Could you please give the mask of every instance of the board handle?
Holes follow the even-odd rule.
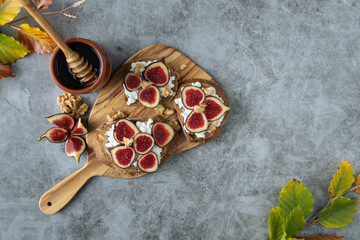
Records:
[[[101,175],[105,173],[107,169],[106,165],[99,161],[91,161],[86,163],[84,167],[78,170],[60,182],[49,190],[43,194],[39,201],[39,206],[42,212],[49,215],[53,214],[59,211],[69,203],[70,201],[87,181],[92,177]]]

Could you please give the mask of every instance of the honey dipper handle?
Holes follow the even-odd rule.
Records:
[[[75,52],[64,42],[60,36],[53,28],[50,24],[30,0],[18,0],[28,12],[39,24],[48,34],[56,43],[59,47],[64,53],[64,54],[67,58],[72,56]]]
[[[59,211],[64,207],[65,207],[87,181],[94,176],[98,176],[104,174],[108,167],[99,161],[91,161],[86,163],[84,167],[78,170],[63,180],[46,192],[42,196],[39,201],[39,206],[42,212],[49,215],[53,214]]]

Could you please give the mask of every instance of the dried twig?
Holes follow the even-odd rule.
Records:
[[[81,5],[87,1],[85,0],[80,0],[72,5],[59,11],[47,12],[41,13],[44,15],[61,14],[67,17],[73,18],[77,18],[76,16],[68,13],[66,11],[70,9],[75,8]],[[12,24],[25,19],[31,17],[30,15],[27,15],[23,17],[12,21],[5,24],[13,28],[15,28],[13,27],[17,28]]]

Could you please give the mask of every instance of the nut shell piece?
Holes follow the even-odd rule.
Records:
[[[121,168],[128,168],[134,160],[135,158],[135,152],[133,148],[125,146],[119,146],[114,148],[110,151],[113,160],[116,165]]]
[[[149,152],[150,152],[154,145],[154,138],[150,135],[146,133],[138,133],[134,138],[134,142],[133,146],[135,151],[139,154],[145,154]]]
[[[152,133],[154,137],[156,144],[160,147],[164,147],[168,144],[170,143],[173,138],[175,133],[174,130],[169,124],[158,122],[159,123],[155,123],[152,128]]]
[[[143,89],[140,90],[138,94],[138,99],[140,103],[146,107],[150,108],[154,108],[158,106],[160,99],[160,93],[157,87],[153,86],[148,86],[147,88]]]
[[[205,94],[201,88],[193,86],[185,86],[181,93],[181,98],[184,105],[187,109],[194,109],[196,105],[197,106],[198,106],[204,102],[205,98]]]
[[[138,167],[143,171],[149,173],[154,172],[158,170],[158,160],[156,154],[152,152],[150,152],[145,155],[141,156],[138,160]]]
[[[39,141],[45,138],[49,141],[54,143],[58,143],[62,142],[66,140],[68,136],[68,131],[64,129],[57,127],[55,127],[48,130],[38,139]]]
[[[221,100],[215,97],[206,97],[205,100],[206,108],[205,106],[204,113],[209,122],[210,121],[214,121],[219,119],[224,115],[226,111],[230,110],[230,108],[224,105]]]
[[[45,118],[47,119],[47,120],[58,127],[69,131],[74,127],[75,123],[75,122],[74,118],[67,114],[61,113],[60,114],[56,114]]]
[[[85,142],[81,137],[77,136],[71,136],[66,140],[65,145],[65,151],[68,157],[75,157],[76,161],[79,162],[80,157],[85,150],[86,148],[86,144]]]
[[[143,73],[143,75],[144,79],[152,83],[157,86],[164,86],[168,83],[169,79],[169,71],[165,64],[163,62],[159,61],[160,62],[155,62],[147,66],[147,67]]]
[[[126,119],[121,119],[117,121],[115,126],[114,135],[115,140],[119,142],[120,143],[124,143],[123,138],[125,137],[129,139],[132,139],[139,131],[135,124],[130,121]]]
[[[185,123],[185,126],[187,130],[193,133],[197,133],[202,132],[208,129],[208,121],[205,114],[203,113],[198,113],[194,111],[188,116],[188,117]]]

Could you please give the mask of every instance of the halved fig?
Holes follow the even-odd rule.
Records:
[[[151,64],[147,67],[143,73],[145,80],[152,82],[154,85],[159,86],[164,86],[168,83],[169,79],[169,73],[168,69],[164,63],[160,61],[161,62],[155,62]]]
[[[160,147],[164,147],[173,139],[174,135],[175,134],[173,129],[169,124],[163,123],[157,122],[159,123],[155,123],[152,128],[152,133],[154,137],[156,144]]]
[[[156,155],[152,152],[148,153],[149,154],[144,155],[138,159],[138,166],[142,171],[147,172],[149,173],[154,172],[158,169],[158,160]]]
[[[146,107],[153,108],[154,108],[157,106],[158,106],[160,99],[160,93],[157,87],[153,86],[148,86],[148,87],[139,91],[138,98],[140,103]]]
[[[75,122],[74,118],[69,115],[61,113],[62,114],[51,115],[53,116],[46,117],[47,120],[53,124],[61,128],[69,131],[74,127],[75,123]]]
[[[79,162],[80,157],[85,150],[86,146],[86,144],[84,140],[80,137],[76,136],[71,136],[66,140],[65,147],[65,151],[68,157],[75,157],[76,161]]]
[[[124,83],[125,87],[130,91],[135,91],[139,89],[141,85],[142,80],[140,76],[134,73],[129,73],[125,76]]]
[[[129,167],[134,160],[135,158],[135,151],[132,149],[134,148],[123,146],[120,146],[113,148],[111,151],[112,158],[115,164],[121,168],[125,168]]]
[[[76,124],[72,130],[71,129],[71,134],[74,135],[83,135],[88,133],[88,131],[85,126],[84,127],[83,120],[80,118],[79,118]]]
[[[57,127],[55,127],[48,130],[38,139],[39,141],[45,138],[49,141],[54,143],[58,143],[62,142],[66,140],[68,136],[68,134],[67,130]]]
[[[205,102],[206,106],[204,110],[204,114],[205,114],[208,121],[213,121],[217,120],[222,117],[225,113],[225,112],[229,110],[230,108],[224,105],[221,100],[215,97],[206,97]]]
[[[186,121],[185,126],[187,130],[193,133],[196,133],[204,131],[208,129],[208,121],[205,114],[200,112],[197,112],[193,111],[188,117]]]
[[[194,107],[203,103],[205,99],[205,95],[202,89],[198,87],[192,86],[186,86],[182,91],[182,101],[184,105],[187,109],[194,109]]]
[[[116,122],[114,133],[114,139],[120,143],[124,143],[124,137],[128,139],[132,139],[139,131],[135,124],[128,120],[124,119],[120,119],[120,120]]]
[[[134,142],[133,146],[135,151],[139,154],[145,154],[149,152],[153,148],[154,144],[154,138],[150,135],[146,133],[138,133],[134,138]]]

